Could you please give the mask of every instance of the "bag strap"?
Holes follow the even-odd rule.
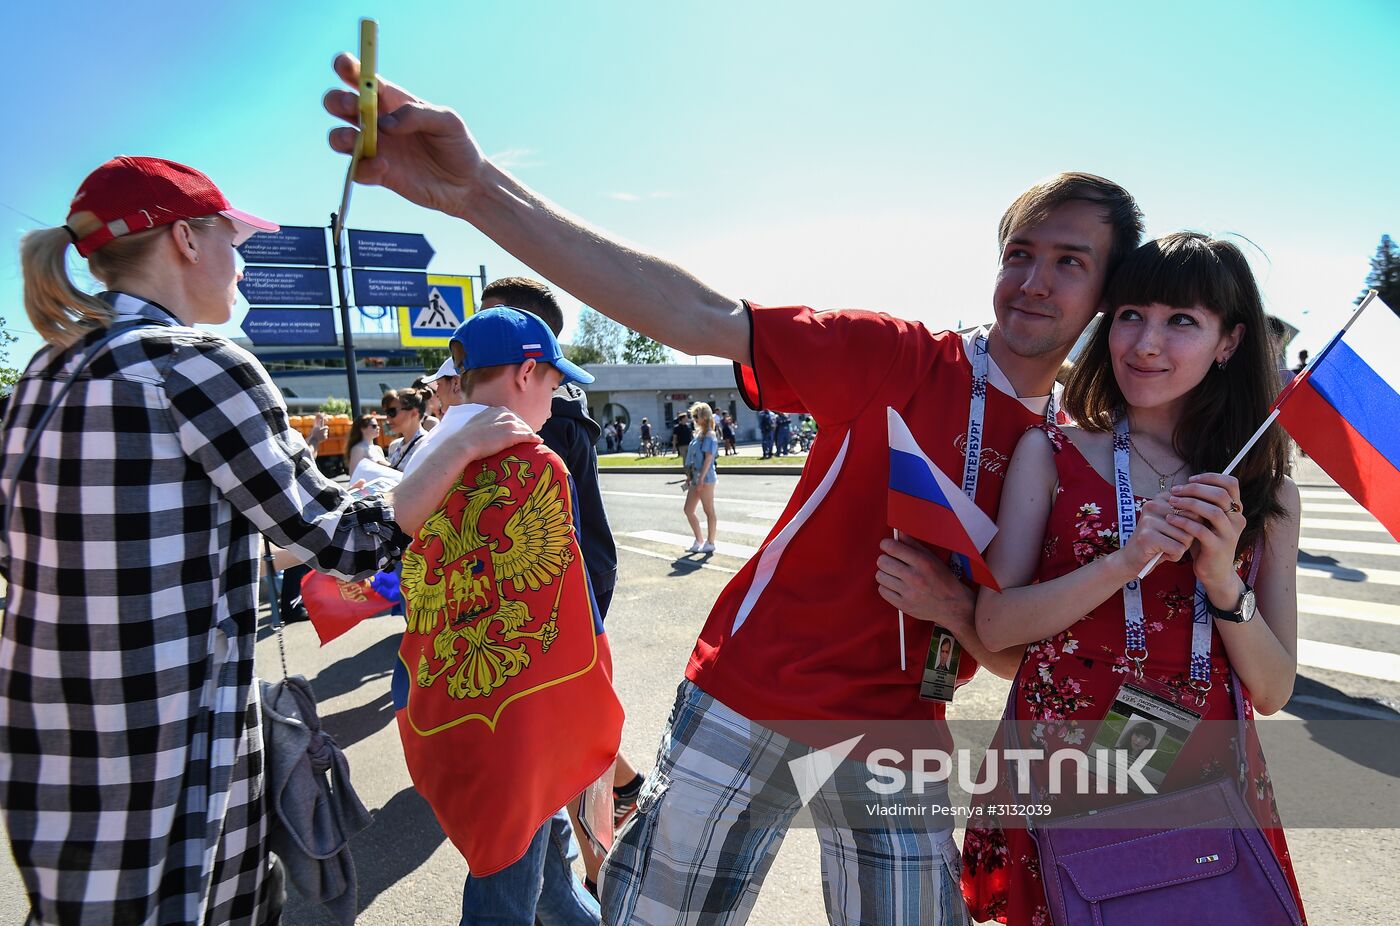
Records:
[[[277,577],[277,571],[274,566],[270,541],[263,535],[263,558],[266,569],[269,603],[269,620],[276,635],[284,681],[289,678],[283,633],[283,624],[280,614],[280,589]]]
[[[101,348],[118,335],[137,328],[155,326],[172,326],[169,322],[143,317],[114,321],[103,334],[87,347],[68,379],[55,397],[49,401],[36,424],[32,427],[14,470],[16,482],[25,465],[31,457],[44,430],[81,374]],[[11,504],[0,505],[0,536],[8,536],[11,509]],[[13,490],[8,497],[13,498]]]

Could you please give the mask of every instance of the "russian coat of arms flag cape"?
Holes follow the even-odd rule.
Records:
[[[1396,539],[1400,539],[1400,318],[1372,293],[1345,327],[1282,392],[1274,404],[1279,421],[1292,437],[1336,482],[1380,521]]]
[[[972,578],[979,584],[1001,592],[1000,587],[981,555],[996,533],[997,527],[928,456],[919,446],[906,423],[895,409],[887,408],[890,455],[889,488],[887,499],[887,519],[893,528],[963,557],[969,566]]]
[[[437,512],[426,521],[402,559],[401,575],[407,622],[392,685],[405,759],[413,781],[476,876],[490,875],[521,859],[539,827],[611,767],[620,743],[623,711],[612,686],[610,655],[577,542],[573,485],[562,460],[543,445],[522,444],[468,466]]]

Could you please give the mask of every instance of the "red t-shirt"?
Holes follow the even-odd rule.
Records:
[[[875,576],[880,540],[893,535],[886,522],[889,461],[886,406],[897,409],[930,459],[960,484],[973,377],[964,339],[953,332],[930,333],[923,325],[874,312],[751,307],[753,369],[736,367],[740,387],[749,406],[812,413],[820,429],[796,489],[762,547],[720,594],[690,658],[686,676],[715,698],[753,721],[782,728],[785,721],[876,720],[942,720],[945,705],[920,699],[919,689],[933,624],[905,616],[906,664],[900,670],[897,610],[879,596]],[[977,505],[994,519],[1009,457],[1024,430],[1042,419],[1046,399],[1020,400],[993,362],[990,370]],[[965,653],[958,678],[965,683],[977,666]]]

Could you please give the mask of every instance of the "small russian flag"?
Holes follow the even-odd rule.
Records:
[[[542,345],[538,343],[521,344],[521,347],[524,357],[528,359],[535,358],[539,358],[543,356],[543,352]]]
[[[1400,319],[1372,294],[1344,328],[1282,393],[1275,402],[1279,422],[1295,440],[1336,482],[1380,521],[1399,540],[1400,536],[1400,413]]]
[[[977,583],[1000,592],[1000,587],[981,555],[996,533],[997,527],[922,450],[899,413],[888,407],[888,424],[890,459],[887,517],[891,527],[966,558],[972,577]]]

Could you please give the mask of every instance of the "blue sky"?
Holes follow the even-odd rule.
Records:
[[[113,154],[152,154],[190,163],[208,172],[238,206],[288,224],[323,225],[338,202],[345,162],[324,145],[331,121],[320,108],[334,52],[355,47],[359,14],[381,21],[380,73],[464,114],[483,147],[534,188],[598,226],[677,260],[725,292],[763,302],[880,308],[941,327],[990,319],[996,218],[1021,188],[1060,169],[1089,170],[1117,180],[1139,197],[1152,235],[1183,227],[1244,236],[1271,310],[1304,330],[1295,348],[1316,346],[1341,325],[1382,233],[1400,234],[1400,120],[1395,119],[1394,49],[1400,46],[1400,5],[1393,1],[1129,4],[503,2],[285,3],[84,2],[9,8],[0,53],[12,68],[10,110],[0,141],[0,314],[23,339],[11,356],[20,363],[39,345],[23,314],[16,246],[24,230],[61,221],[84,174]],[[432,272],[523,273],[527,270],[467,225],[413,207],[380,190],[360,188],[350,211],[352,227],[425,232],[437,250]]]

